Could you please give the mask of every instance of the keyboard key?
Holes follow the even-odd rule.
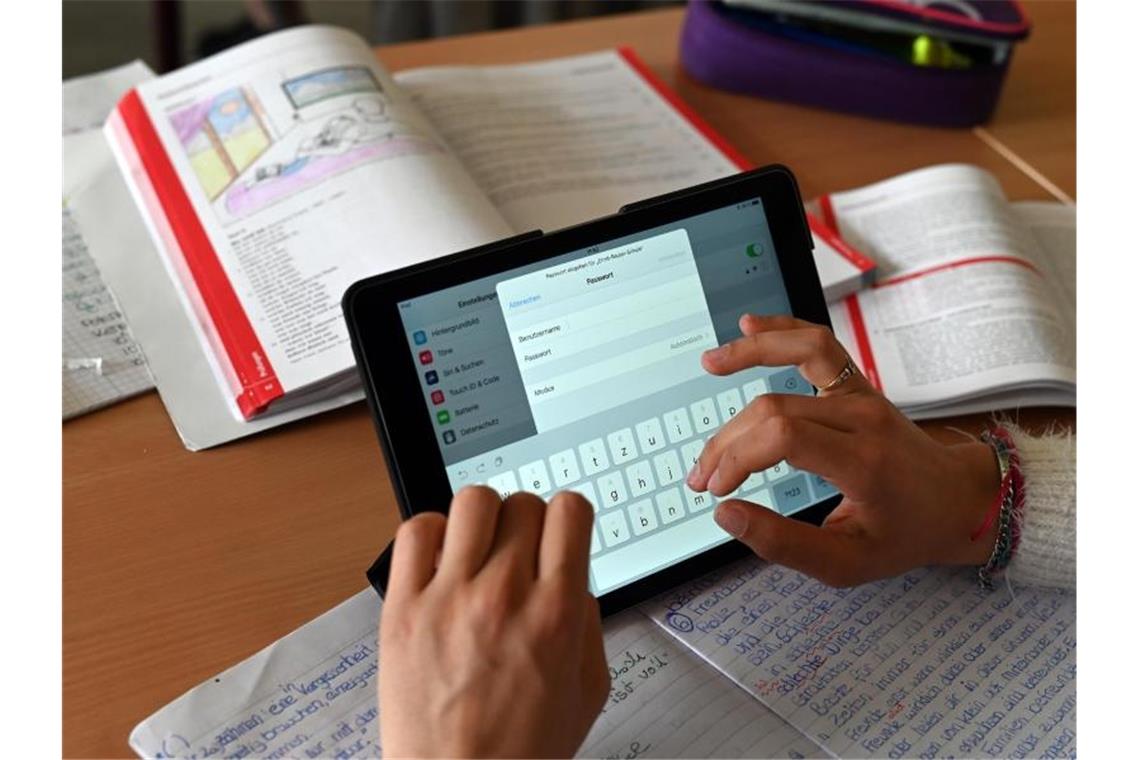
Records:
[[[675,444],[680,442],[690,437],[693,433],[688,414],[684,408],[680,408],[664,414],[666,431],[669,442]]]
[[[599,511],[601,505],[598,500],[593,485],[589,481],[585,481],[567,489],[579,494],[594,507],[595,514]]]
[[[721,414],[722,419],[726,422],[734,417],[743,407],[743,402],[740,394],[735,388],[731,388],[717,395],[717,401]]]
[[[681,451],[682,466],[684,467],[687,473],[696,463],[704,447],[704,441],[698,438],[682,446]]]
[[[708,509],[715,505],[716,501],[714,496],[710,493],[706,492],[694,492],[685,485],[683,489],[690,513],[697,513]]]
[[[629,513],[631,523],[634,535],[640,536],[656,528],[658,524],[657,518],[652,501],[646,499],[632,504],[627,508]]]
[[[656,456],[653,461],[659,485],[663,486],[671,484],[680,480],[685,476],[686,472],[682,467],[676,451],[670,450]]]
[[[742,388],[745,402],[748,403],[758,396],[769,392],[769,388],[767,383],[764,378],[760,378],[745,384]]]
[[[750,494],[745,498],[749,501],[777,512],[776,502],[770,489],[764,488]]]
[[[645,460],[630,466],[626,470],[626,476],[629,482],[630,490],[633,497],[641,496],[652,491],[656,488],[649,461]]]
[[[743,494],[749,493],[763,487],[766,481],[763,471],[750,474],[737,490],[738,493]]]
[[[585,475],[590,476],[603,471],[609,468],[609,462],[603,441],[599,438],[580,445],[579,448]]]
[[[805,476],[801,474],[774,485],[772,489],[779,512],[786,515],[808,505],[811,500],[808,490],[808,485]]]
[[[766,478],[770,481],[775,481],[792,473],[791,467],[783,459],[771,467],[764,471]]]
[[[637,456],[637,451],[634,444],[633,435],[629,428],[625,428],[608,435],[607,439],[613,463],[617,465],[630,461]]]
[[[596,483],[600,494],[600,506],[608,508],[623,504],[628,498],[620,471],[614,471],[602,476]]]
[[[656,495],[657,508],[661,519],[662,524],[668,524],[680,519],[685,516],[685,509],[679,488],[671,488]]]
[[[501,498],[505,499],[511,494],[519,490],[518,484],[512,471],[508,471],[488,479],[486,484],[491,488],[499,493]]]
[[[664,435],[658,418],[652,418],[636,425],[637,439],[643,453],[647,454],[659,450],[664,447],[665,443]]]
[[[773,392],[780,393],[788,393],[810,395],[814,393],[814,388],[802,376],[795,367],[789,367],[771,375],[768,379]]]
[[[715,524],[710,513],[706,512],[700,518],[692,518],[658,530],[631,544],[603,554],[591,562],[591,570],[598,589],[604,592],[628,578],[630,568],[653,567],[677,559],[682,552],[703,549],[730,541],[731,537]]]
[[[839,493],[838,489],[825,479],[818,475],[814,474],[809,474],[809,480],[816,499],[819,500],[835,495]]]
[[[698,433],[707,431],[717,427],[719,423],[713,401],[710,397],[694,403],[690,407],[695,423],[695,429]]]
[[[519,472],[523,490],[532,492],[536,494],[545,494],[551,490],[551,485],[543,460],[540,459],[520,467]]]
[[[577,460],[572,449],[568,449],[551,456],[549,460],[555,486],[561,488],[579,479],[580,475]]]
[[[601,514],[599,518],[599,525],[604,540],[607,547],[612,547],[628,540],[630,536],[623,510],[613,510]]]
[[[591,529],[591,547],[590,551],[591,555],[594,555],[601,551],[602,545],[598,538],[598,526],[594,525]]]

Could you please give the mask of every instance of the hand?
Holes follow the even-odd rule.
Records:
[[[594,509],[578,494],[559,493],[547,504],[533,494],[517,493],[503,501],[488,487],[467,487],[454,496],[449,518],[437,513],[423,513],[402,524],[397,534],[380,629],[382,663],[380,690],[382,748],[387,757],[570,757],[575,753],[601,709],[611,684],[603,648],[599,608],[588,588],[588,558]]]
[[[737,488],[748,475],[782,461],[824,477],[846,496],[820,528],[782,516],[771,510],[736,498],[723,501],[714,513],[717,524],[765,558],[801,571],[834,586],[847,586],[891,576],[928,564],[985,564],[996,540],[996,529],[972,542],[969,535],[981,524],[999,489],[999,470],[991,449],[980,441],[947,446],[930,438],[869,384],[859,373],[829,391],[812,396],[769,394],[759,396],[709,440],[687,481],[691,488],[723,496]],[[739,323],[744,337],[703,354],[702,364],[712,374],[725,375],[753,366],[797,365],[806,380],[820,387],[828,384],[844,366],[848,355],[828,329],[789,317],[744,316]]]

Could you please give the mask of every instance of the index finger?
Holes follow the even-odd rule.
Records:
[[[726,375],[751,367],[796,365],[807,381],[818,387],[826,386],[845,368],[848,358],[846,351],[827,327],[795,320],[775,329],[751,332],[718,348],[707,351],[702,355],[702,363],[709,372],[718,375]],[[847,392],[870,389],[870,385],[861,373],[857,372],[841,386]]]
[[[538,560],[538,578],[560,578],[585,588],[588,582],[588,567],[594,515],[593,508],[587,500],[577,493],[564,491],[556,494],[550,501],[546,509]]]

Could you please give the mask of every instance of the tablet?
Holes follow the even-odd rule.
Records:
[[[738,319],[743,313],[788,314],[829,326],[827,310],[811,253],[812,243],[795,180],[789,170],[774,165],[626,207],[612,216],[549,234],[535,232],[355,283],[344,296],[343,306],[366,392],[403,517],[427,510],[445,511],[454,491],[468,484],[485,483],[505,495],[522,489],[548,497],[559,490],[577,491],[595,506],[589,582],[606,614],[643,600],[748,552],[713,522],[714,496],[688,490],[683,480],[707,439],[759,394],[813,394],[816,390],[792,367],[754,368],[726,377],[709,376],[700,365],[700,353],[739,336]],[[818,524],[841,497],[826,480],[780,463],[747,479],[736,495]]]

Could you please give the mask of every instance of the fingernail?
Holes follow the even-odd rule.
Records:
[[[740,538],[747,532],[748,524],[748,517],[745,511],[740,507],[735,505],[723,504],[717,508],[714,514],[714,520],[722,529],[735,537]]]
[[[719,473],[719,468],[712,473],[709,479],[707,486],[709,491],[714,492],[714,493],[719,490],[719,484],[721,477]]]
[[[713,362],[719,362],[725,353],[724,347],[718,347],[718,348],[706,350],[704,353],[704,358]]]
[[[698,459],[693,465],[686,478],[686,482],[692,487],[698,480],[700,476],[700,463]]]

